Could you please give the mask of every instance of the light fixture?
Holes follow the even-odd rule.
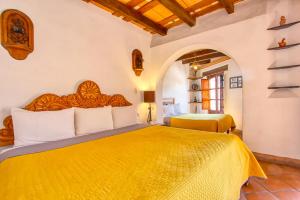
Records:
[[[194,64],[191,65],[191,66],[194,70],[198,70],[198,65]]]
[[[151,123],[152,119],[152,112],[151,103],[154,103],[155,101],[155,91],[144,91],[144,101],[145,103],[149,103],[148,110],[149,110],[147,120],[148,123]]]

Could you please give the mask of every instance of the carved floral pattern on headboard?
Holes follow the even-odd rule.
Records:
[[[64,96],[60,96],[53,94],[45,94],[38,97],[25,107],[24,109],[31,111],[51,111],[60,110],[73,107],[87,108],[91,108],[107,106],[111,105],[113,107],[121,107],[128,106],[132,105],[123,95],[117,94],[110,96],[111,95],[102,94],[99,87],[95,82],[91,81],[85,81],[79,85],[76,93]],[[9,116],[4,119],[3,124],[5,128],[0,130],[0,146],[12,145],[14,142],[14,138],[12,117]]]

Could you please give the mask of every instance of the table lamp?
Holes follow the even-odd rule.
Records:
[[[149,123],[151,123],[152,119],[152,115],[151,110],[152,112],[151,103],[154,103],[155,101],[155,91],[144,91],[144,101],[145,103],[149,103],[148,111],[149,109],[147,121]]]

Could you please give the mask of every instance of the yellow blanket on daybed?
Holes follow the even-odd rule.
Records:
[[[184,114],[177,116],[171,117],[170,122],[170,126],[173,127],[191,129],[214,132],[225,132],[231,129],[235,129],[235,123],[231,115],[225,114]]]
[[[249,176],[255,176],[266,177],[253,155],[239,138],[233,135],[228,135],[158,126],[154,126],[114,136],[53,150],[10,158],[0,163],[0,200],[58,200],[62,199],[79,200],[91,200],[95,199],[106,200],[238,200],[240,188]]]

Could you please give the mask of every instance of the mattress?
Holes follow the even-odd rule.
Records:
[[[190,129],[194,129],[203,131],[218,132],[226,132],[230,130],[233,130],[236,126],[232,116],[227,114],[182,114],[184,115],[174,116],[170,117],[169,122],[170,126],[173,127]]]
[[[242,141],[236,136],[223,134],[159,126],[133,128],[129,130],[106,134],[101,133],[83,137],[54,142],[10,150],[5,152],[0,163],[0,192],[1,200],[23,199],[40,200],[51,200],[77,199],[130,200],[233,200],[238,199],[241,185],[251,176],[265,177],[264,173],[253,155]]]

